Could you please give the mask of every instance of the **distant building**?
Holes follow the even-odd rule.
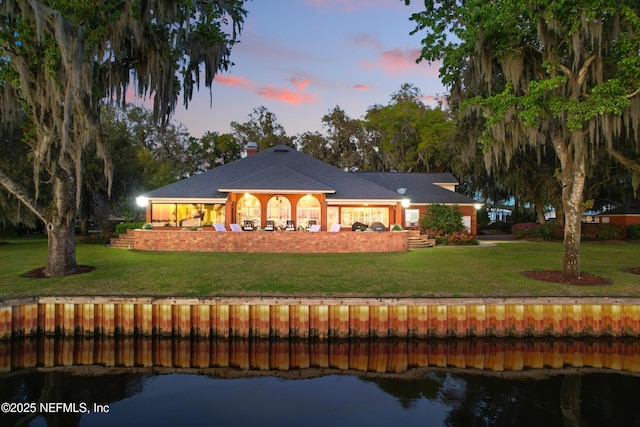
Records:
[[[616,224],[622,226],[627,226],[635,224],[640,224],[640,207],[638,201],[632,201],[622,206],[611,209],[597,215],[597,217],[600,223],[607,223]]]

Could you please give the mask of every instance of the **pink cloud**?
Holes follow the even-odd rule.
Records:
[[[229,87],[238,87],[252,92],[264,98],[277,100],[294,105],[299,105],[303,103],[312,103],[317,101],[317,94],[302,93],[311,82],[311,79],[300,79],[296,77],[287,80],[295,86],[294,90],[286,88],[280,88],[270,85],[260,87],[242,76],[233,76],[217,75],[215,78],[216,82]]]
[[[426,104],[435,106],[436,105],[442,105],[443,107],[447,107],[448,105],[446,98],[446,97],[438,95],[423,95],[423,96],[419,98]]]
[[[268,86],[259,88],[256,92],[259,95],[269,99],[273,99],[294,105],[298,105],[302,103],[307,103],[316,102],[316,94],[305,94],[287,89],[277,88],[270,85]]]
[[[438,77],[438,63],[429,64],[425,62],[416,63],[416,59],[421,55],[420,49],[408,49],[394,48],[396,49],[387,50],[379,54],[376,60],[372,61],[363,61],[359,64],[366,69],[380,69],[389,74],[397,74],[403,72],[419,70],[421,72]]]
[[[370,86],[365,84],[356,84],[352,86],[353,89],[358,90],[370,90]]]
[[[240,87],[251,90],[255,90],[255,86],[244,77],[227,76],[218,74],[215,77],[215,81],[226,86],[233,86]]]
[[[301,80],[295,77],[294,77],[290,79],[290,82],[296,86],[299,91],[301,91],[305,89],[307,85],[311,84],[311,79],[308,78],[304,80]]]

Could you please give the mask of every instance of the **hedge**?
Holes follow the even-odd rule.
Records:
[[[564,234],[564,227],[556,222],[543,224],[533,223],[523,223],[515,224],[512,228],[512,234],[518,238],[535,238],[543,240],[563,240]],[[625,227],[614,224],[582,224],[581,235],[581,240],[588,241],[621,240],[626,239],[628,232],[631,239],[631,233]],[[640,235],[640,226],[638,232]]]

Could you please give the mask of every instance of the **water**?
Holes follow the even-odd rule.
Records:
[[[475,340],[319,342],[315,341],[204,341],[111,339],[73,340],[39,338],[0,344],[0,360],[4,360],[4,373],[0,375],[0,401],[14,403],[14,409],[32,409],[24,404],[37,403],[34,413],[0,413],[0,426],[114,426],[424,426],[625,426],[640,425],[640,384],[640,344],[630,340],[568,341]]]

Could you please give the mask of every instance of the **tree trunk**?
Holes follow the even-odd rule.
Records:
[[[572,134],[571,144],[565,144],[562,136],[555,136],[553,143],[561,163],[562,169],[559,177],[562,185],[562,201],[564,212],[564,248],[562,272],[567,277],[580,278],[580,253],[582,201],[586,176],[586,153],[583,135],[576,132]]]
[[[50,207],[49,217],[46,224],[48,239],[48,255],[45,275],[49,277],[63,276],[74,273],[77,269],[75,245],[76,183],[74,176],[63,171],[55,178],[54,187],[54,202]]]
[[[536,196],[534,201],[535,205],[535,209],[538,221],[541,224],[545,224],[546,222],[544,211],[544,207],[541,201],[540,197]]]
[[[581,211],[580,207],[581,197],[577,200],[576,191],[571,191],[572,195],[564,203],[565,213],[564,236],[564,251],[562,273],[567,276],[577,278],[580,276],[580,249],[581,227]]]

